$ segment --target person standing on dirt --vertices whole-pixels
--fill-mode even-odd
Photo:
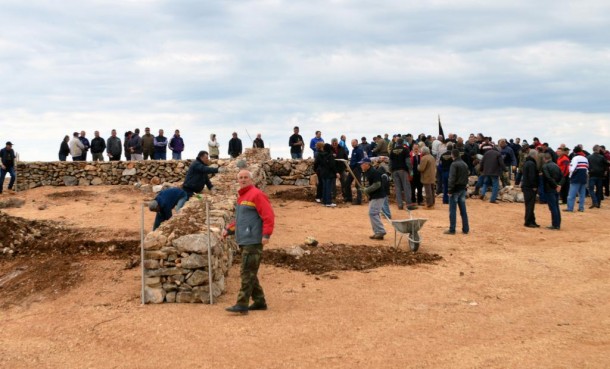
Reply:
[[[207,151],[200,151],[196,159],[191,164],[187,172],[182,188],[188,195],[189,199],[195,193],[199,193],[207,186],[210,191],[212,190],[213,186],[207,174],[223,173],[226,168],[216,168],[210,167],[209,155]]]
[[[86,137],[86,133],[85,131],[81,131],[79,139],[83,145],[82,153],[80,157],[79,156],[79,161],[86,161],[87,159],[87,153],[90,148],[90,143],[88,139]]]
[[[139,134],[140,132],[139,128],[136,128],[129,141],[129,150],[131,154],[131,161],[139,161],[143,160],[143,152],[142,139]]]
[[[405,205],[408,210],[413,210],[417,208],[413,202],[410,179],[413,175],[413,170],[411,169],[410,152],[408,147],[404,144],[404,140],[398,137],[389,154],[391,171],[395,189],[396,202],[399,210],[402,210]],[[383,141],[380,137],[379,141]]]
[[[552,156],[548,153],[543,153],[544,164],[542,168],[544,187],[544,189],[547,195],[547,204],[551,213],[552,223],[547,229],[554,230],[559,230],[561,223],[561,214],[559,206],[559,193],[564,182],[564,178],[559,167],[552,160]]]
[[[448,230],[443,233],[453,235],[456,233],[456,207],[460,208],[459,209],[462,222],[462,234],[469,234],[469,225],[466,204],[466,189],[468,184],[469,170],[468,165],[461,159],[461,155],[459,149],[452,149],[451,154],[453,161],[451,162],[448,179],[449,211],[450,225]]]
[[[540,226],[536,223],[536,219],[534,209],[535,209],[536,197],[539,181],[539,174],[536,161],[537,151],[535,150],[528,150],[527,156],[524,160],[521,172],[521,188],[524,196],[525,214],[525,219],[524,226],[531,228],[539,228]]]
[[[69,143],[70,155],[72,156],[72,160],[75,161],[80,161],[81,159],[84,148],[83,144],[79,138],[79,136],[78,132],[74,132],[72,140],[71,139]]]
[[[267,244],[273,232],[275,216],[268,197],[260,190],[254,186],[252,174],[249,170],[241,170],[238,174],[237,178],[240,188],[238,192],[239,195],[235,211],[236,217],[223,231],[222,235],[224,239],[229,235],[234,234],[237,242],[242,252],[241,271],[241,287],[237,297],[236,305],[226,308],[227,311],[246,315],[251,310],[267,310],[267,305],[263,290],[259,282],[257,275],[263,252],[263,246]],[[250,299],[254,300],[252,304],[248,306]]]
[[[333,182],[339,175],[332,151],[332,146],[329,144],[324,144],[323,150],[319,152],[314,162],[314,170],[319,176],[318,180],[322,182],[322,204],[327,207],[336,207],[336,204],[332,202],[332,196]]]
[[[107,138],[106,148],[108,157],[110,161],[118,161],[121,159],[122,149],[122,145],[121,141],[119,137],[117,137],[117,133],[114,128],[111,132],[111,137]]]
[[[148,160],[150,158],[151,160],[154,159],[154,155],[155,149],[154,143],[155,137],[150,132],[150,128],[146,126],[145,130],[145,134],[141,137],[142,142],[143,158],[144,160]]]
[[[65,161],[67,160],[67,156],[70,155],[69,141],[70,139],[68,135],[66,135],[62,141],[60,145],[60,149],[58,155],[59,161]]]
[[[430,150],[427,146],[422,148],[422,152],[419,167],[418,167],[420,174],[421,181],[424,187],[426,201],[426,205],[425,209],[430,210],[434,209],[435,199],[435,194],[434,185],[436,181],[436,162],[433,156],[431,155]]]
[[[171,218],[172,216],[172,210],[175,208],[178,213],[188,199],[188,196],[186,192],[179,188],[168,188],[159,192],[155,199],[149,202],[149,210],[157,213],[153,227],[153,231],[159,227],[161,223]]]
[[[4,183],[5,178],[7,174],[10,174],[11,178],[9,182],[8,189],[9,192],[14,193],[13,188],[14,184],[16,180],[16,175],[14,167],[16,155],[12,147],[13,146],[12,142],[8,141],[3,149],[0,150],[0,194],[2,194]]]
[[[295,126],[293,129],[293,135],[290,136],[289,141],[290,151],[292,159],[302,159],[303,152],[304,148],[304,144],[303,137],[299,133],[299,127]]]
[[[173,137],[170,141],[169,144],[169,148],[172,152],[172,160],[181,160],[181,155],[185,148],[185,145],[183,140],[181,136],[180,135],[180,131],[175,129],[175,133]]]
[[[369,217],[374,234],[368,238],[375,240],[383,240],[386,232],[382,222],[380,216],[387,194],[382,182],[382,174],[371,165],[371,159],[365,156],[359,163],[369,185],[368,187],[363,187],[362,191],[369,196]]]
[[[229,142],[228,146],[228,153],[232,158],[236,158],[241,154],[243,150],[242,143],[241,139],[238,138],[238,136],[237,132],[233,132],[232,137]]]
[[[358,144],[358,140],[354,139],[351,141],[352,149],[352,154],[350,158],[349,166],[353,174],[348,176],[346,182],[346,190],[345,194],[346,196],[345,201],[350,202],[354,205],[361,205],[362,201],[362,191],[360,187],[356,185],[356,199],[354,202],[352,198],[352,193],[351,186],[354,181],[355,180],[359,182],[362,176],[362,171],[359,162],[365,157],[363,152]]]
[[[99,136],[99,131],[95,131],[94,133],[94,137],[91,142],[92,161],[104,161],[103,154],[106,148],[106,143],[104,139]]]
[[[155,137],[154,138],[153,142],[154,148],[154,160],[166,160],[167,147],[168,141],[167,142],[167,137],[164,136],[164,131],[163,129],[159,129],[159,135]]]

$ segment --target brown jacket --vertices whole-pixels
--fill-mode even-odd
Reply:
[[[421,176],[421,180],[422,184],[434,184],[436,181],[436,162],[433,156],[429,154],[422,156],[418,169]]]

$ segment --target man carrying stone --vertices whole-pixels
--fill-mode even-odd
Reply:
[[[361,190],[369,196],[369,217],[374,234],[368,238],[375,240],[383,240],[386,232],[382,222],[380,216],[387,194],[382,182],[382,174],[377,170],[371,166],[371,159],[366,157],[359,162],[359,163],[369,185],[368,187],[363,187]]]
[[[241,170],[238,174],[237,178],[240,188],[235,213],[235,220],[224,229],[222,234],[223,238],[231,234],[235,234],[236,241],[242,252],[241,273],[241,287],[237,297],[236,305],[226,308],[227,311],[246,315],[251,310],[267,310],[267,305],[263,290],[259,282],[257,275],[263,252],[263,246],[267,244],[273,232],[275,216],[268,198],[263,192],[254,186],[253,182],[252,173],[247,170]],[[248,306],[251,297],[254,302]]]
[[[206,151],[200,151],[196,159],[191,164],[187,172],[182,188],[188,195],[189,199],[195,193],[200,193],[206,185],[210,191],[214,187],[207,174],[223,173],[226,169],[222,168],[214,168],[209,166],[210,162],[208,152]]]
[[[110,161],[118,161],[121,159],[122,151],[122,145],[121,141],[119,137],[117,137],[117,133],[114,128],[111,132],[111,137],[108,138],[106,144],[107,155],[108,155]]]
[[[453,235],[456,233],[456,207],[459,207],[459,209],[462,221],[462,234],[469,234],[469,225],[466,204],[466,189],[468,184],[469,170],[468,166],[461,158],[460,151],[457,149],[452,149],[451,154],[453,160],[450,166],[448,182],[449,210],[450,225],[448,230],[443,233]]]
[[[163,221],[169,220],[172,216],[172,210],[175,208],[178,213],[188,199],[188,196],[186,192],[179,188],[169,188],[159,192],[155,199],[149,202],[149,210],[157,213],[154,221],[153,231],[157,229]]]
[[[94,133],[94,137],[91,141],[91,145],[92,161],[104,161],[103,154],[106,149],[106,143],[103,138],[100,137],[99,132],[100,131],[95,131]]]

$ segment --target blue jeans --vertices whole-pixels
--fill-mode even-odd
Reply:
[[[387,196],[384,198],[384,202],[382,207],[382,211],[388,219],[391,219],[391,213],[389,205],[389,199]]]
[[[66,161],[67,159],[67,155],[59,154],[58,153],[59,158],[59,161]]]
[[[16,177],[14,166],[12,167],[6,169],[6,170],[0,168],[0,193],[2,193],[5,178],[7,174],[11,174],[11,178],[9,182],[8,188],[10,191],[13,187],[16,179]]]
[[[172,152],[172,160],[181,160],[181,152]]]
[[[539,199],[541,203],[545,203],[547,202],[546,195],[544,188],[543,176],[541,175],[539,178],[539,182],[538,191]]]
[[[499,177],[490,175],[491,176],[484,176],[486,177],[483,182],[481,193],[482,197],[486,194],[488,183],[488,181],[491,181],[492,185],[492,194],[490,200],[491,202],[495,202],[497,198],[499,189]]]
[[[166,152],[155,152],[154,155],[154,160],[166,160]]]
[[[443,196],[443,204],[449,204],[448,187],[449,171],[442,171],[441,177],[442,176]]]
[[[381,234],[385,236],[386,232],[380,217],[380,214],[382,210],[385,199],[383,198],[376,199],[371,199],[369,202],[369,216],[373,231],[376,234]]]
[[[599,206],[602,198],[603,198],[602,186],[603,180],[601,177],[590,177],[589,182],[589,193],[591,197],[593,204]]]
[[[570,183],[570,187],[568,195],[567,204],[567,211],[573,211],[576,197],[577,193],[579,198],[579,211],[584,211],[585,200],[586,192],[586,183]]]
[[[322,202],[324,205],[328,205],[332,203],[332,183],[334,179],[324,178],[323,177],[321,181],[322,183]]]
[[[293,159],[302,159],[302,152],[298,153],[291,153],[292,160]]]
[[[549,209],[551,211],[552,223],[552,227],[560,228],[561,222],[561,216],[559,206],[559,195],[557,191],[546,192],[546,198]]]
[[[466,190],[462,190],[454,193],[449,197],[449,217],[450,223],[449,232],[455,232],[456,224],[456,207],[459,207],[459,209],[462,221],[462,229],[463,233],[469,233],[469,226],[465,200],[466,200]]]

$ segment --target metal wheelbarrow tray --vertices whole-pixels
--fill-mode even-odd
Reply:
[[[422,218],[415,218],[397,220],[393,220],[386,217],[391,223],[394,229],[395,233],[394,243],[394,247],[399,247],[400,243],[405,235],[407,236],[409,245],[411,251],[416,252],[419,248],[421,241],[421,236],[419,235],[419,231],[423,226],[427,220]],[[400,234],[400,237],[397,235]]]

